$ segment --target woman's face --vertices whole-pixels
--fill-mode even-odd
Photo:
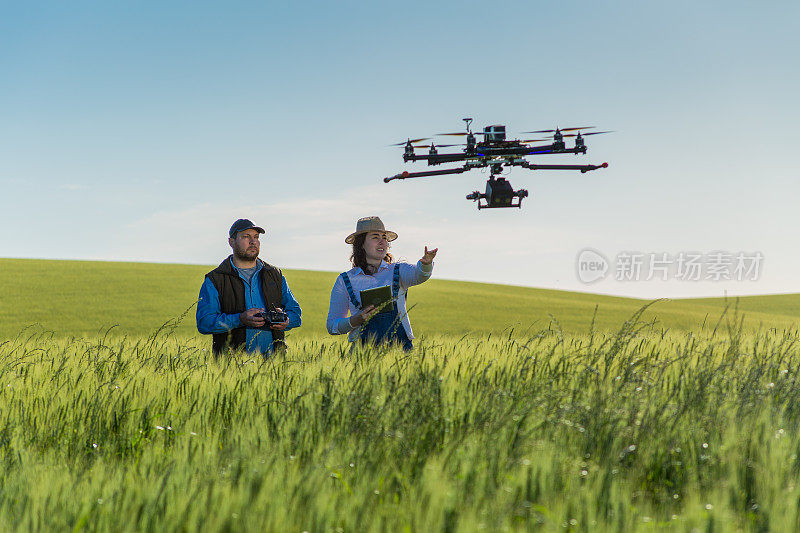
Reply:
[[[371,232],[366,235],[363,247],[366,253],[366,257],[368,261],[375,262],[382,260],[389,251],[389,241],[388,241],[386,232]]]

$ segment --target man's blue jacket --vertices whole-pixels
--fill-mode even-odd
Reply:
[[[200,289],[196,315],[197,328],[199,332],[205,334],[224,333],[243,326],[238,313],[232,314],[222,314],[218,292],[212,281],[207,276]],[[261,286],[261,274],[262,262],[257,260],[257,268],[249,283],[239,270],[230,259],[232,267],[238,272],[244,284],[245,305],[246,309],[266,307]],[[271,331],[267,329],[246,328],[246,342],[245,347],[247,351],[258,352],[266,355],[271,353],[273,349],[273,340]],[[301,326],[301,309],[288,286],[284,277],[281,289],[282,295],[282,306],[289,319],[289,323],[286,330]]]

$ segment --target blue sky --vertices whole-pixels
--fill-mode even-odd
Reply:
[[[487,2],[375,2],[261,2],[48,2],[0,4],[0,217],[0,256],[151,261],[214,264],[227,253],[226,230],[234,219],[245,215],[268,228],[261,257],[287,268],[346,270],[348,253],[343,241],[359,216],[377,214],[401,236],[393,249],[399,257],[415,261],[426,244],[440,247],[436,276],[647,297],[800,292],[795,232],[798,225],[797,127],[800,123],[798,5],[792,2],[571,3]],[[483,186],[486,176],[477,173],[384,184],[380,178],[405,170],[425,170],[422,164],[402,164],[401,150],[385,147],[406,138],[462,129],[464,116],[475,117],[475,128],[500,122],[512,132],[555,127],[593,125],[616,133],[588,138],[588,155],[541,158],[539,162],[611,163],[609,168],[588,174],[513,170],[508,179],[531,192],[522,210],[477,211],[463,196]],[[757,281],[619,281],[611,277],[587,286],[575,275],[576,256],[589,247],[612,259],[624,252],[762,252],[764,266]]]

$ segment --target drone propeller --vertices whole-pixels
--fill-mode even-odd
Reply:
[[[587,127],[582,127],[564,128],[560,130],[562,131],[571,131],[585,129],[589,129],[594,128],[594,126],[591,126]]]
[[[550,141],[553,139],[551,138],[543,138],[539,139],[528,139],[520,140],[520,142],[525,143],[542,142],[546,141]]]
[[[434,147],[438,148],[447,147],[462,146],[466,146],[465,144],[461,143],[459,144],[435,144]],[[413,145],[414,148],[430,148],[431,145]]]
[[[603,134],[607,133],[611,133],[614,131],[601,131],[599,132],[580,133],[578,134],[567,134],[563,136],[566,137],[577,137],[575,136],[580,135],[583,137],[591,135]]]
[[[579,127],[563,128],[551,129],[531,131],[521,132],[526,134],[545,133],[554,133],[557,131],[561,131],[561,132],[578,130],[594,128],[594,126],[590,126],[588,127]]]
[[[430,136],[425,138],[409,139],[406,141],[388,145],[389,146],[400,146],[408,144],[409,142],[413,144],[414,143],[430,139]]]
[[[456,132],[454,133],[439,133],[434,135],[441,136],[465,136],[470,134],[467,132]],[[473,135],[484,135],[487,133],[485,132],[472,132]]]

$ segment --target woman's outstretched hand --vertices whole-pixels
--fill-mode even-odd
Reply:
[[[429,250],[426,245],[424,254],[420,260],[420,262],[427,265],[431,264],[436,255],[438,251],[438,248],[436,248]]]

